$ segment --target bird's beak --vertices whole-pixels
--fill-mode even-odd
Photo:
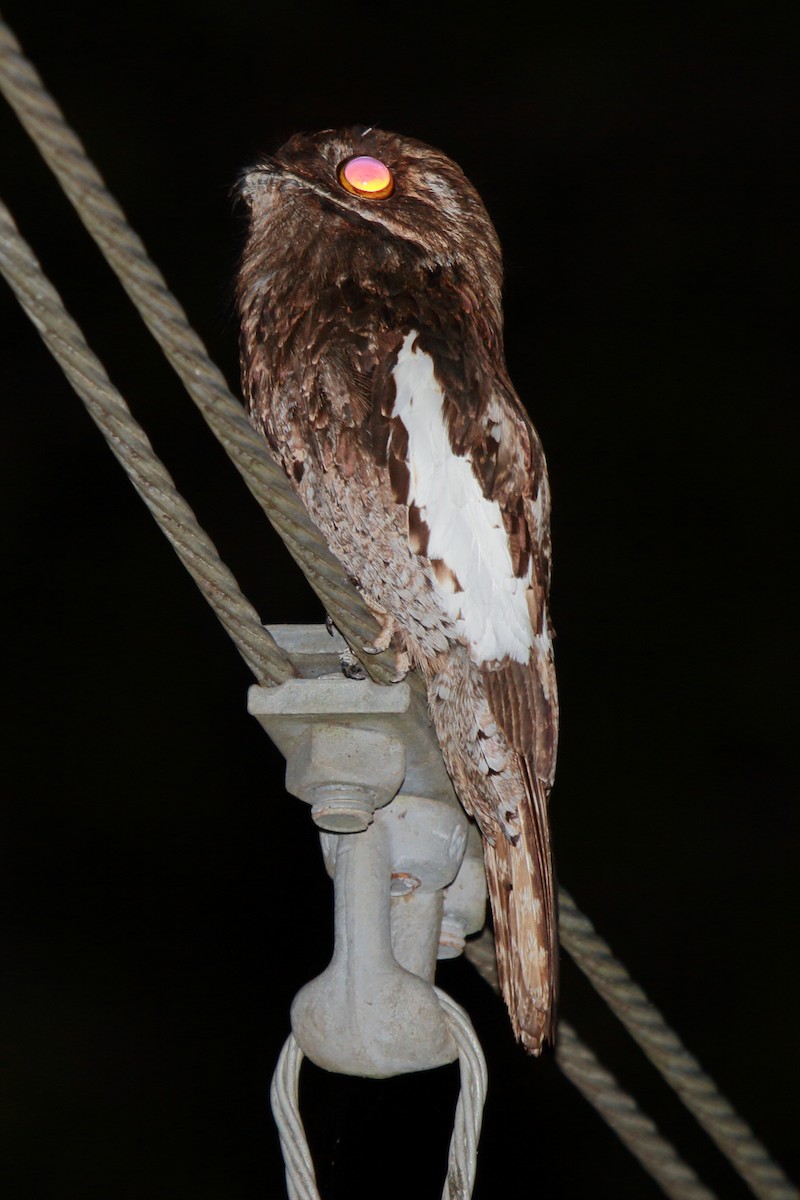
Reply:
[[[238,196],[245,199],[268,186],[271,181],[284,175],[284,169],[274,158],[265,158],[252,167],[244,171],[238,179],[235,191]]]

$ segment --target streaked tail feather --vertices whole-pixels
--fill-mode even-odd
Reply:
[[[538,1055],[545,1041],[553,1043],[555,1039],[558,980],[558,943],[555,883],[550,848],[549,826],[544,785],[534,775],[527,760],[517,759],[529,802],[518,807],[519,837],[515,845],[499,832],[493,846],[484,841],[485,866],[493,917],[499,980],[516,1036],[530,1053]]]

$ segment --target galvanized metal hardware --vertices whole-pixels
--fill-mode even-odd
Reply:
[[[249,707],[287,759],[286,789],[311,805],[312,817],[319,827],[326,866],[335,883],[335,948],[329,967],[297,993],[291,1012],[292,1031],[303,1053],[319,1066],[343,1073],[379,1077],[426,1069],[455,1059],[458,1055],[433,985],[436,958],[460,954],[466,935],[482,927],[486,898],[479,839],[455,798],[432,728],[406,682],[388,686],[344,677],[338,661],[346,643],[323,626],[273,626],[268,630],[292,660],[300,675],[275,688],[250,688]]]

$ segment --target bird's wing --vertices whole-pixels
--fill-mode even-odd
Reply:
[[[468,675],[479,683],[461,692],[464,666],[445,667],[428,692],[442,691],[443,704],[431,703],[435,721],[449,736],[441,741],[460,795],[486,832],[485,861],[494,917],[500,981],[517,1035],[533,1053],[553,1037],[557,973],[557,921],[547,804],[555,764],[558,712],[552,637],[547,607],[550,580],[549,493],[543,450],[508,381],[494,377],[447,355],[446,347],[411,330],[404,339],[395,361],[386,453],[397,499],[407,504],[409,545],[430,562],[435,601],[452,620],[469,657]],[[473,746],[465,751],[457,745],[459,733]]]
[[[435,599],[453,621],[475,664],[482,672],[491,710],[510,747],[526,760],[547,791],[552,783],[557,735],[557,700],[551,627],[547,608],[550,582],[550,498],[544,455],[537,435],[508,382],[481,370],[481,365],[447,353],[444,343],[411,330],[400,345],[392,371],[393,393],[386,403],[391,425],[387,439],[387,457],[396,497],[407,505],[411,547],[432,563]]]

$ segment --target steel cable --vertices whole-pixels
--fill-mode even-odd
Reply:
[[[485,1060],[476,1033],[466,1012],[439,988],[435,988],[450,1033],[458,1047],[461,1086],[454,1119],[454,1128],[450,1146],[447,1177],[441,1200],[469,1200],[473,1193],[477,1167],[478,1147],[487,1088],[487,1072]]]
[[[458,1048],[461,1086],[454,1118],[454,1127],[450,1145],[447,1176],[441,1200],[471,1200],[476,1176],[478,1145],[487,1086],[486,1064],[476,1034],[466,1013],[447,994],[435,988],[449,1031]],[[320,1200],[314,1169],[299,1109],[299,1074],[304,1055],[291,1033],[280,1053],[270,1088],[270,1102],[279,1135],[285,1167],[288,1200]],[[708,1200],[698,1194],[697,1200]]]
[[[569,1023],[560,1019],[556,1060],[565,1075],[596,1110],[632,1154],[671,1200],[714,1200],[714,1195],[700,1181],[696,1174],[678,1155],[674,1148],[659,1132],[653,1121],[643,1113],[633,1098],[623,1090],[613,1075],[602,1066]],[[466,957],[496,992],[500,993],[493,938],[488,931],[478,938],[467,943]]]
[[[760,1200],[797,1200],[798,1192],[771,1158],[766,1149],[719,1091],[694,1056],[690,1054],[659,1012],[596,931],[591,922],[577,907],[571,896],[562,888],[559,892],[559,917],[560,939],[567,952],[696,1119]]]
[[[240,403],[233,397],[220,370],[215,366],[179,304],[84,149],[6,23],[0,17],[0,89],[65,192],[90,235],[95,240],[181,381],[339,628],[359,656],[371,676],[380,682],[391,682],[395,669],[393,655],[363,656],[360,648],[372,641],[377,633],[376,622],[300,503],[284,475],[270,457],[261,438],[254,432]],[[411,685],[421,693],[421,681],[415,677]]]
[[[258,680],[265,685],[282,683],[295,673],[291,663],[261,624],[256,611],[243,594],[154,451],[145,435],[88,345],[18,230],[7,207],[0,200],[0,267],[22,306],[105,437],[111,449]]]
[[[713,1200],[714,1194],[702,1184],[693,1170],[677,1154],[672,1146],[659,1132],[653,1121],[642,1112],[635,1100],[622,1089],[613,1074],[605,1068],[568,1022],[561,1020],[556,1059],[561,1070],[589,1101],[635,1157],[671,1200]]]

